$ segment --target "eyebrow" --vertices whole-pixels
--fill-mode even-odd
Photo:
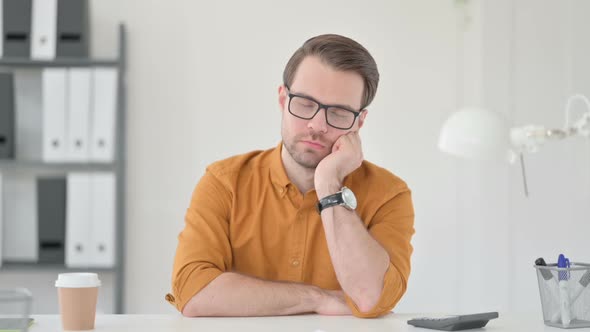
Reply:
[[[346,109],[350,111],[356,112],[357,113],[361,111],[357,111],[354,107],[349,106],[351,105],[337,104],[324,104],[322,105],[333,107],[337,107]],[[304,93],[296,93],[290,89],[288,90],[290,90],[292,94],[300,96],[305,97],[312,100],[317,103],[321,104],[323,103],[321,103],[311,96]]]

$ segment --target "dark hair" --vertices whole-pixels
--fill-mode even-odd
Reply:
[[[379,79],[379,74],[376,63],[370,53],[359,43],[349,38],[340,35],[332,34],[324,34],[309,39],[292,55],[285,68],[283,74],[283,82],[288,88],[292,84],[297,70],[303,59],[307,56],[318,56],[323,62],[337,70],[346,71],[354,71],[363,77],[364,85],[362,108],[366,107],[372,102],[377,90]]]

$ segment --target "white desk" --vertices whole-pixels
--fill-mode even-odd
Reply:
[[[133,332],[156,331],[160,332],[173,331],[201,332],[210,331],[234,331],[257,332],[269,331],[276,332],[345,332],[349,331],[370,332],[402,332],[406,331],[419,332],[426,332],[435,330],[420,329],[407,325],[406,321],[411,318],[425,316],[424,314],[390,314],[381,318],[375,319],[362,319],[349,316],[330,316],[308,315],[277,317],[235,318],[187,318],[180,315],[96,315],[95,331],[116,332]],[[564,331],[566,330],[545,326],[540,315],[528,316],[504,315],[500,312],[500,317],[490,321],[485,328],[471,331],[505,331],[515,332]],[[58,315],[33,315],[35,323],[28,331],[35,332],[52,332],[61,331],[61,323]],[[590,329],[577,329],[573,331],[590,331]]]

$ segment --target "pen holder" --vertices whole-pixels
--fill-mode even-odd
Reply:
[[[29,317],[31,312],[32,296],[28,290],[23,288],[16,288],[14,289],[0,289],[0,330],[19,331],[27,331],[29,324]]]
[[[546,325],[561,328],[577,328],[590,327],[590,264],[580,263],[571,263],[570,268],[559,268],[554,264],[549,264],[545,266],[534,265],[536,269],[544,321]]]

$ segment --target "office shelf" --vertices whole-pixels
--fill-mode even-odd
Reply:
[[[117,272],[117,267],[108,268],[104,268],[84,267],[78,268],[68,267],[63,264],[52,264],[21,262],[3,262],[0,267],[0,271],[10,271],[23,272],[27,271],[34,272],[41,270],[56,271],[56,273],[69,272],[86,272],[90,271],[95,272]]]
[[[76,58],[58,58],[51,60],[35,60],[27,58],[0,58],[0,69],[4,70],[19,69],[23,68],[36,70],[51,67],[111,67],[117,69],[118,74],[117,91],[116,139],[115,143],[116,149],[114,161],[110,163],[97,163],[93,162],[83,163],[49,163],[41,161],[10,160],[4,159],[0,161],[0,172],[4,170],[30,172],[40,175],[47,173],[67,174],[69,172],[81,171],[85,172],[102,171],[108,171],[114,173],[116,180],[116,242],[115,265],[111,268],[71,268],[61,264],[3,262],[0,268],[0,274],[6,272],[32,273],[39,271],[73,272],[78,271],[88,271],[109,273],[114,275],[114,313],[123,313],[124,304],[123,300],[125,264],[124,260],[125,246],[125,218],[126,202],[125,198],[126,170],[126,71],[127,38],[125,26],[120,23],[118,31],[118,53],[116,58],[110,59]]]
[[[51,163],[39,161],[5,160],[0,160],[0,170],[19,170],[42,171],[62,171],[71,172],[80,171],[84,172],[101,171],[115,171],[116,167],[116,163]]]
[[[9,67],[34,67],[38,68],[53,67],[94,67],[98,66],[105,67],[118,67],[120,62],[116,59],[91,59],[69,58],[57,58],[54,60],[35,60],[28,58],[0,58],[0,66]]]

